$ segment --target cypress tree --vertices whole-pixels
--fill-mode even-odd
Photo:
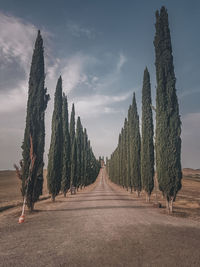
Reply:
[[[122,128],[121,133],[121,173],[122,185],[124,189],[125,183],[125,178],[124,180],[125,170],[125,152],[124,147],[125,139],[124,128]]]
[[[71,175],[70,166],[70,158],[71,154],[70,143],[69,126],[68,115],[68,108],[67,95],[66,97],[64,93],[63,95],[62,114],[62,118],[63,136],[63,149],[62,168],[62,175],[61,188],[64,195],[65,197],[66,195],[66,193],[70,187],[70,173]]]
[[[21,190],[24,197],[27,187],[27,205],[29,210],[33,210],[34,204],[39,198],[42,193],[43,183],[43,168],[44,164],[43,159],[45,140],[45,112],[49,98],[49,95],[46,94],[47,90],[44,86],[45,82],[44,62],[43,47],[43,40],[39,30],[38,33],[33,53],[31,66],[29,80],[29,87],[27,108],[26,123],[22,148],[23,165],[22,168],[22,186]],[[30,179],[28,182],[28,180],[30,161],[31,163],[30,154],[30,138],[32,138],[33,146],[33,152],[35,156],[35,160]]]
[[[131,183],[138,196],[139,196],[141,189],[141,176],[140,168],[141,159],[140,161],[141,142],[140,138],[139,121],[139,117],[137,112],[137,108],[135,94],[134,92],[132,104],[130,111],[130,117],[129,121],[130,127],[129,134],[130,132],[130,165],[131,179]]]
[[[70,137],[71,153],[71,167],[72,169],[72,164],[74,169],[75,169],[74,166],[75,162],[73,162],[72,152],[73,148],[73,145],[75,150],[76,150],[76,145],[74,141],[75,139],[75,111],[74,102],[72,105],[72,108],[70,120]],[[70,188],[73,184],[73,177],[70,177]],[[75,170],[73,170],[71,169],[71,173]]]
[[[87,180],[88,176],[87,171],[88,153],[88,140],[87,131],[84,127],[84,135],[83,133],[84,137],[83,150],[83,170],[84,168],[83,175],[84,186],[88,185],[87,184]],[[101,164],[100,161],[99,164]]]
[[[147,67],[144,72],[143,82],[142,95],[142,131],[141,152],[141,172],[142,188],[145,190],[146,194],[146,199],[149,203],[149,199],[154,186],[154,154],[153,133],[153,122],[152,111],[151,104],[152,106],[151,97],[151,92],[150,77]]]
[[[181,181],[182,177],[181,166],[181,124],[179,112],[179,107],[176,92],[176,80],[174,70],[172,51],[171,39],[168,20],[168,16],[166,8],[162,6],[161,10],[156,12],[156,25],[155,23],[156,32],[154,41],[156,60],[155,60],[157,84],[156,101],[156,168],[159,187],[166,199],[166,206],[167,210],[172,212],[173,202],[175,200],[177,193],[181,188]]]
[[[63,140],[63,136],[62,115],[62,80],[61,75],[58,80],[55,93],[54,104],[54,109],[52,119],[52,127],[51,140],[48,158],[47,180],[48,189],[53,201],[55,201],[55,198],[58,194],[61,188],[62,168],[62,162]]]
[[[83,133],[83,129],[80,118],[78,115],[77,122],[76,138],[77,146],[77,182],[76,186],[77,188],[81,185],[82,179],[81,180],[82,172],[82,155],[83,145],[82,141],[83,141],[82,135]]]
[[[127,145],[127,168],[128,178],[127,176],[128,182],[129,187],[130,185],[131,192],[132,194],[133,185],[131,177],[131,155],[130,157],[131,153],[131,117],[132,113],[131,112],[132,108],[130,105],[128,112],[128,128]]]
[[[129,130],[128,121],[126,117],[125,119],[124,128],[125,138],[124,143],[125,149],[124,147],[125,151],[125,178],[124,176],[125,180],[125,185],[128,192],[129,182],[129,154],[130,150],[129,149]]]
[[[71,159],[71,186],[75,186],[76,188],[77,182],[77,145],[76,138],[74,138],[72,146]]]
[[[121,174],[122,170],[122,155],[121,150],[122,150],[121,146],[122,136],[121,138],[121,133],[119,134],[118,147],[119,160],[118,158],[119,174],[118,172],[119,176],[119,185],[122,185],[122,178]],[[106,156],[106,164],[107,166],[107,162],[108,160]]]
[[[84,184],[84,131],[82,125],[81,126],[81,160],[80,175],[80,184],[81,190]]]
[[[71,147],[72,147],[75,137],[75,111],[74,102],[72,105],[72,108],[70,120],[70,133]]]

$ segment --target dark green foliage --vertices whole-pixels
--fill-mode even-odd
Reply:
[[[128,144],[128,133],[129,135],[128,128],[128,123],[127,118],[125,118],[124,127],[124,168],[125,166],[124,171],[124,184],[127,189],[128,189],[129,185],[129,183],[128,178],[129,180],[128,174],[129,176],[128,169],[129,151],[130,153],[129,149]]]
[[[74,138],[72,146],[71,157],[71,186],[75,186],[76,188],[77,182],[77,145],[76,138]]]
[[[62,162],[63,140],[63,136],[62,115],[62,79],[63,78],[59,77],[56,88],[54,102],[54,108],[52,120],[52,127],[51,140],[48,158],[47,180],[48,188],[49,192],[52,196],[52,200],[54,201],[56,196],[59,192],[61,188],[62,168]]]
[[[82,175],[83,177],[83,128],[81,122],[80,117],[78,117],[77,122],[76,138],[77,148],[77,182],[75,186],[78,187],[82,184],[83,179]]]
[[[24,138],[22,146],[23,165],[22,172],[22,195],[25,195],[26,188],[28,183],[27,200],[27,205],[30,210],[34,209],[34,204],[42,193],[43,183],[43,168],[44,164],[43,159],[45,139],[45,127],[44,122],[45,112],[49,98],[49,95],[46,94],[47,89],[44,88],[45,78],[44,66],[43,45],[43,41],[39,30],[38,35],[35,44],[34,52],[33,53],[30,73],[29,82],[29,87],[27,109],[26,121],[26,125],[24,134]],[[30,181],[27,183],[30,161],[30,136],[32,136],[33,146],[33,153],[35,154],[36,158]]]
[[[73,102],[72,108],[70,122],[70,133],[71,147],[72,147],[75,137],[75,109],[74,104]]]
[[[82,125],[81,126],[81,161],[80,176],[80,185],[82,189],[82,186],[84,186],[84,170],[85,166],[84,159],[84,131]]]
[[[181,167],[181,137],[180,139],[181,131],[181,125],[178,102],[176,94],[176,85],[175,87],[176,80],[174,71],[172,51],[170,32],[169,27],[167,10],[163,6],[161,10],[156,12],[156,32],[154,41],[156,58],[155,64],[156,66],[157,90],[156,101],[156,168],[160,191],[162,191],[168,202],[175,200],[177,192],[181,189],[181,180],[182,176]]]
[[[122,169],[123,165],[122,156],[122,135],[120,132],[118,142],[118,164],[119,168],[118,175],[119,176],[118,179],[120,185],[123,185],[122,180]],[[108,161],[107,157],[106,159],[106,163]]]
[[[71,169],[70,184],[70,188],[71,186],[75,186],[74,183],[75,181],[76,183],[76,174],[75,172],[77,168],[76,163],[77,165],[77,161],[73,162],[73,156],[75,160],[77,157],[78,156],[74,154],[72,157],[73,151],[73,146],[75,151],[77,149],[76,146],[75,137],[76,139],[75,132],[75,109],[74,104],[73,102],[72,108],[70,120],[70,138],[71,154]],[[72,178],[72,174],[73,172],[73,176]]]
[[[64,93],[63,95],[62,114],[62,118],[63,136],[63,144],[62,167],[62,177],[61,186],[62,192],[63,192],[65,196],[67,191],[70,187],[70,179],[71,169],[70,171],[71,164],[70,160],[71,154],[70,138],[69,131],[68,111],[68,107],[67,98]]]
[[[86,186],[92,183],[96,180],[100,168],[100,164],[98,160],[96,160],[91,148],[86,129],[85,128],[83,132],[83,128],[81,122],[80,117],[77,118],[77,122],[76,133],[75,132],[75,111],[74,106],[73,104],[72,109],[70,125],[71,141],[73,142],[71,154],[71,185],[75,186],[78,190],[79,187]]]
[[[87,169],[88,151],[88,138],[86,129],[84,129],[83,138],[83,181],[84,187],[87,183],[87,176],[88,178]],[[100,162],[99,163],[100,165]]]
[[[129,127],[130,141],[130,169],[131,183],[135,191],[139,194],[141,190],[141,177],[140,166],[141,158],[140,160],[141,142],[140,136],[139,121],[139,117],[137,112],[137,108],[135,94],[134,92],[133,98],[132,105],[129,112]]]
[[[147,193],[148,197],[150,196],[154,186],[154,154],[153,133],[153,122],[152,111],[151,92],[150,77],[147,67],[144,72],[143,82],[142,95],[142,131],[141,152],[141,173],[142,187],[145,191]]]
[[[112,181],[123,186],[128,190],[129,186],[131,189],[131,193],[133,188],[139,194],[141,190],[140,158],[141,144],[139,126],[139,117],[137,111],[136,101],[135,99],[135,95],[134,93],[132,105],[129,107],[128,114],[128,118],[129,119],[125,118],[124,125],[119,136],[118,145],[114,152],[112,153],[111,158],[108,162],[109,166],[106,168],[109,172],[109,176]]]
[[[125,184],[125,178],[124,180],[126,168],[125,161],[125,139],[124,128],[122,128],[121,133],[121,141],[120,145],[121,165],[121,174],[120,172],[121,178],[121,184],[124,188]]]
[[[97,161],[93,153],[92,149],[90,145],[90,140],[89,142],[88,137],[86,129],[84,129],[83,136],[83,166],[83,185],[86,186],[94,182],[96,179],[100,169],[101,165],[98,159]]]

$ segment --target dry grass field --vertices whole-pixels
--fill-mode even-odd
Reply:
[[[189,168],[187,169],[183,169],[183,173],[182,188],[177,197],[176,201],[174,205],[174,216],[189,217],[196,220],[200,221],[200,170],[194,170]],[[15,171],[0,171],[0,211],[5,207],[9,207],[16,206],[22,203],[22,199],[20,189],[20,181],[16,176]],[[44,180],[43,197],[48,195],[46,179],[46,171],[44,171]],[[158,190],[157,193],[158,200],[165,208],[165,202],[160,192]],[[151,199],[151,203],[155,202],[156,196],[156,190],[154,190]],[[141,194],[141,198],[145,199],[144,194]],[[159,210],[162,212],[165,212],[164,208]],[[135,194],[132,195],[135,197]]]
[[[177,196],[176,200],[174,204],[174,212],[173,216],[189,217],[196,220],[200,221],[200,169],[195,170],[193,169],[188,168],[183,170],[182,188],[179,192]],[[164,208],[165,206],[165,201],[162,197],[162,195],[157,189],[158,195],[158,201],[161,203]],[[156,196],[155,189],[152,195],[152,200],[154,200]]]
[[[0,210],[4,207],[20,205],[18,204],[22,203],[22,198],[20,189],[21,187],[20,181],[16,176],[16,175],[15,171],[6,170],[4,171],[0,171]],[[44,179],[43,196],[46,196],[48,193],[47,189],[46,174],[46,169],[44,172]]]

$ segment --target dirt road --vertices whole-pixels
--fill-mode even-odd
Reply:
[[[29,216],[27,221],[19,226],[16,222],[18,213],[13,220],[13,215],[5,216],[0,219],[0,266],[34,266],[38,267],[43,266],[67,266],[71,267],[76,266],[90,266],[94,267],[103,266],[124,266],[200,266],[200,223],[181,218],[177,218],[158,213],[157,209],[152,208],[138,200],[134,200],[125,192],[109,183],[106,178],[105,170],[101,170],[99,177],[94,188],[90,191],[83,191],[76,195],[71,196],[66,200],[57,200],[57,203],[48,206],[33,215]]]

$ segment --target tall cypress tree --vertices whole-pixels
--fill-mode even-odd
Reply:
[[[155,23],[156,32],[154,41],[156,60],[155,60],[157,84],[156,105],[156,168],[159,187],[166,199],[166,204],[167,210],[172,212],[172,206],[178,192],[181,188],[181,181],[182,177],[181,166],[181,124],[179,112],[179,107],[176,92],[176,80],[174,70],[172,51],[171,39],[168,20],[168,16],[166,8],[162,6],[161,10],[156,12],[156,25]]]
[[[76,138],[77,148],[77,180],[76,187],[78,188],[81,184],[82,166],[82,158],[83,142],[82,144],[83,138],[82,140],[83,129],[80,118],[78,115],[77,122]]]
[[[62,115],[62,79],[63,78],[59,77],[56,88],[54,102],[54,109],[52,119],[52,127],[51,140],[48,158],[47,180],[48,189],[53,201],[55,201],[55,198],[58,194],[61,188],[62,168],[62,162],[63,140],[63,136]]]
[[[141,152],[141,172],[142,188],[145,190],[146,194],[146,199],[149,203],[149,199],[154,186],[154,154],[153,133],[153,122],[152,111],[151,92],[150,77],[147,67],[144,72],[143,82],[142,95],[142,131]]]
[[[74,172],[76,169],[75,164],[76,166],[76,162],[73,162],[74,159],[76,159],[76,155],[72,153],[76,153],[73,151],[76,151],[75,132],[75,111],[74,102],[72,105],[72,108],[70,120],[70,136],[71,152],[71,172],[70,183],[70,187],[73,186],[75,181],[74,180],[76,176],[75,176]],[[73,177],[72,175],[73,173]]]
[[[66,193],[70,187],[70,173],[71,175],[70,167],[71,161],[70,163],[71,149],[70,142],[69,127],[68,114],[68,110],[67,95],[66,97],[64,93],[63,95],[62,114],[62,118],[63,136],[63,146],[62,171],[62,175],[61,188],[64,195],[65,197],[66,195]]]
[[[72,108],[70,120],[70,133],[71,147],[72,147],[74,139],[75,139],[75,111],[74,102],[72,105]]]
[[[75,186],[76,188],[77,182],[77,145],[76,138],[74,138],[72,146],[71,157],[71,186]]]
[[[121,133],[119,134],[118,145],[118,165],[119,169],[118,172],[119,179],[118,181],[120,186],[122,183],[122,179],[121,175],[122,167],[122,160],[121,145],[121,139],[122,141]],[[107,160],[108,160],[106,156],[106,163],[107,165]]]
[[[85,168],[84,161],[84,131],[82,126],[81,129],[81,178],[80,185],[82,190],[82,186],[84,185],[84,166]]]
[[[27,205],[29,210],[33,210],[34,204],[39,198],[42,193],[43,183],[43,168],[44,164],[43,159],[45,140],[45,126],[44,122],[45,118],[45,112],[49,98],[49,95],[46,94],[47,89],[44,88],[45,78],[44,65],[43,44],[43,40],[39,30],[38,32],[37,39],[36,38],[35,47],[33,53],[31,66],[29,80],[29,87],[27,108],[26,123],[22,148],[23,165],[22,170],[22,195],[24,196],[27,188]],[[28,182],[29,171],[30,161],[31,163],[30,154],[30,137],[32,138],[33,146],[33,152],[36,158],[34,164],[31,174],[30,180]]]
[[[84,168],[83,175],[83,181],[85,187],[87,185],[88,175],[87,170],[88,154],[88,140],[87,131],[84,127],[84,134],[83,132],[84,137],[83,148],[83,170]],[[100,161],[99,164],[101,164]]]
[[[131,119],[132,113],[132,107],[130,104],[128,111],[128,142],[127,146],[128,146],[127,152],[128,162],[127,171],[128,169],[128,183],[131,189],[131,194],[132,192],[133,186],[133,182],[131,178],[131,147],[132,143],[131,145],[132,138],[131,140],[132,131],[131,127],[132,127],[131,121],[132,117]]]
[[[130,162],[131,178],[131,182],[135,191],[136,191],[138,196],[139,196],[141,189],[141,175],[140,166],[141,161],[140,157],[141,145],[140,133],[139,126],[139,117],[137,112],[137,108],[135,94],[134,92],[132,104],[130,112],[130,121],[129,119],[130,128],[129,133],[130,131]]]
[[[123,189],[125,185],[125,178],[124,180],[126,166],[125,165],[125,151],[124,147],[125,139],[125,133],[124,128],[122,128],[121,133],[121,169],[122,183]]]
[[[126,189],[128,190],[129,183],[129,179],[128,174],[129,176],[128,167],[129,154],[128,139],[129,134],[128,129],[128,122],[127,118],[125,118],[124,125],[124,150],[125,154],[124,152],[125,159],[124,157],[125,163],[124,161],[125,166],[124,164],[125,167],[124,172],[125,170],[124,176]]]

